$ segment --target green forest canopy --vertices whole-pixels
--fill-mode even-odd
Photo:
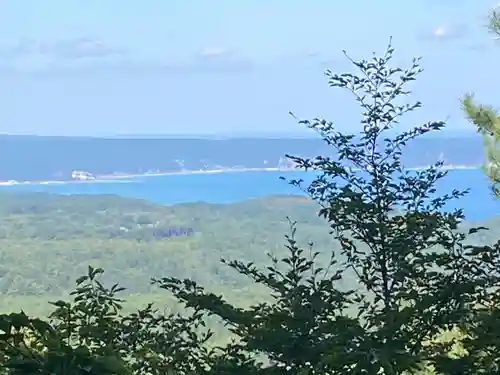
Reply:
[[[288,218],[298,223],[297,240],[307,247],[308,242],[314,240],[315,250],[327,250],[334,246],[327,224],[317,216],[318,206],[306,198],[298,196],[274,196],[231,204],[188,203],[165,207],[142,200],[108,195],[90,196],[86,195],[64,196],[41,193],[18,194],[2,193],[0,198],[0,308],[2,312],[25,310],[36,315],[47,311],[47,301],[67,294],[74,286],[74,280],[86,271],[88,264],[105,269],[105,282],[118,282],[126,288],[130,296],[127,300],[135,306],[154,300],[161,304],[168,304],[165,294],[150,285],[149,280],[153,277],[171,276],[194,279],[214,291],[246,304],[262,297],[263,292],[220,262],[221,257],[230,260],[253,261],[258,264],[267,264],[267,253],[279,254],[284,251],[284,235],[289,232],[290,224]],[[194,228],[191,236],[158,237],[155,231],[172,227]],[[491,231],[479,240],[483,243],[490,243],[500,236]],[[491,221],[489,227],[500,228]]]

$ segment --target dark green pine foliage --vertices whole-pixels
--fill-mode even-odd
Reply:
[[[484,171],[491,182],[491,188],[496,197],[500,197],[500,114],[493,106],[489,105],[479,104],[475,102],[473,93],[467,93],[461,100],[462,109],[466,117],[476,128],[483,140],[485,156],[486,161],[483,167]],[[500,36],[500,8],[497,4],[497,7],[491,10],[488,19],[488,30],[497,40]]]
[[[410,373],[434,364],[447,373],[461,364],[449,365],[455,339],[435,341],[442,333],[454,329],[472,319],[471,308],[477,304],[479,291],[486,292],[484,273],[473,274],[470,265],[487,253],[499,260],[493,248],[485,248],[474,253],[463,244],[468,235],[458,229],[464,217],[462,210],[447,211],[447,205],[467,192],[454,190],[439,196],[436,191],[436,183],[447,175],[440,161],[422,170],[407,170],[401,160],[405,145],[416,138],[443,128],[444,122],[431,122],[408,129],[408,124],[399,125],[400,118],[422,106],[419,102],[404,104],[409,93],[407,86],[422,71],[416,58],[407,70],[391,67],[394,48],[390,45],[381,57],[357,61],[346,55],[359,74],[336,74],[326,71],[330,87],[343,89],[350,93],[362,110],[361,132],[349,133],[337,131],[333,123],[321,118],[299,121],[317,132],[332,149],[333,157],[321,156],[311,159],[288,156],[300,169],[313,171],[318,175],[309,185],[300,180],[288,181],[304,191],[320,205],[319,215],[330,224],[332,236],[338,244],[328,257],[302,248],[295,241],[295,225],[287,243],[288,255],[280,260],[270,256],[270,267],[261,268],[235,260],[224,262],[236,271],[269,288],[273,299],[244,309],[227,303],[222,297],[208,292],[191,281],[166,278],[156,281],[161,287],[172,292],[189,306],[204,310],[221,318],[240,340],[232,346],[233,351],[239,348],[239,355],[251,359],[266,357],[269,363],[259,366],[258,373],[327,374],[397,374]],[[358,285],[349,287],[343,281],[354,277]]]

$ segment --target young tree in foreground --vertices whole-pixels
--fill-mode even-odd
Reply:
[[[98,277],[104,271],[90,267],[88,274],[79,278],[75,291],[71,293],[73,301],[59,301],[52,303],[55,307],[49,321],[28,317],[23,313],[0,315],[0,375],[126,375],[139,374],[162,375],[168,374],[183,375],[200,373],[210,353],[202,348],[210,336],[210,332],[199,330],[204,324],[198,311],[184,317],[178,314],[163,315],[154,310],[151,305],[131,314],[122,314],[122,300],[116,296],[124,289],[115,285],[108,289],[99,282]]]
[[[483,138],[486,162],[483,168],[486,174],[492,183],[492,190],[496,196],[500,196],[500,114],[493,106],[474,103],[474,95],[469,93],[464,96],[461,101],[462,108],[467,118],[476,126],[478,131]],[[488,29],[496,38],[500,38],[500,8],[491,11],[489,16]]]
[[[408,70],[390,67],[393,50],[390,45],[384,55],[368,61],[350,60],[361,74],[337,74],[327,71],[330,86],[345,89],[353,95],[363,111],[362,130],[356,134],[338,132],[331,122],[319,118],[300,122],[318,132],[332,149],[332,155],[307,159],[289,156],[301,169],[314,171],[317,175],[309,185],[297,179],[289,182],[302,189],[321,206],[319,213],[330,225],[332,238],[339,244],[330,255],[302,249],[295,240],[295,224],[287,241],[287,255],[281,258],[270,255],[270,265],[264,269],[237,261],[227,261],[229,267],[269,288],[272,299],[246,308],[240,308],[205,290],[192,281],[167,278],[152,281],[170,292],[192,309],[190,314],[160,315],[149,306],[131,315],[122,314],[118,287],[105,288],[97,279],[102,270],[89,267],[88,274],[78,280],[71,302],[57,301],[49,322],[30,318],[23,314],[0,315],[0,375],[7,375],[107,375],[151,374],[158,375],[258,375],[411,374],[426,366],[441,374],[498,374],[500,361],[499,327],[500,247],[464,245],[465,238],[483,228],[473,228],[466,234],[458,227],[464,217],[461,210],[446,211],[446,204],[466,193],[455,190],[442,196],[436,193],[436,182],[446,176],[440,161],[423,170],[411,171],[402,166],[401,155],[406,144],[425,134],[443,128],[443,122],[432,122],[396,133],[396,127],[403,115],[420,107],[420,103],[402,104],[409,91],[405,88],[421,71],[416,58]],[[210,335],[204,328],[204,314],[216,315],[225,322],[239,339],[211,352],[205,348]],[[441,335],[455,328],[461,335],[446,340]]]
[[[457,349],[457,337],[437,343],[436,338],[470,319],[472,307],[477,304],[479,294],[487,292],[492,282],[484,272],[477,271],[470,265],[484,257],[499,259],[491,248],[468,248],[463,243],[468,235],[457,230],[464,217],[462,210],[446,211],[446,205],[467,192],[454,190],[439,197],[436,192],[436,183],[447,175],[439,161],[423,170],[413,171],[407,170],[400,159],[407,142],[444,127],[444,122],[432,122],[396,133],[401,116],[420,107],[420,103],[402,104],[409,91],[405,88],[421,71],[417,58],[408,70],[391,67],[393,49],[390,45],[384,55],[368,61],[348,58],[360,75],[326,73],[330,86],[344,89],[351,93],[362,110],[362,129],[358,134],[338,132],[332,122],[319,118],[299,122],[315,130],[332,149],[332,155],[310,159],[288,156],[300,169],[315,171],[316,177],[308,186],[301,180],[288,181],[303,190],[321,206],[319,214],[331,225],[331,234],[338,244],[327,263],[320,261],[320,254],[303,250],[291,235],[288,239],[288,255],[281,259],[270,255],[272,264],[264,269],[235,260],[226,263],[234,270],[269,288],[273,299],[242,310],[188,280],[166,278],[156,281],[161,287],[170,291],[187,304],[222,318],[241,341],[232,346],[249,359],[265,354],[272,365],[260,367],[260,373],[329,374],[400,374],[413,372],[425,365],[434,365],[446,373],[468,373],[464,361],[454,361],[461,356],[450,357],[452,351]],[[358,287],[346,287],[353,278]]]

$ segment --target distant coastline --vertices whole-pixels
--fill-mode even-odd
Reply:
[[[233,168],[198,170],[188,170],[150,172],[146,173],[127,174],[129,173],[121,174],[112,174],[100,175],[96,176],[96,180],[114,180],[126,178],[149,177],[153,177],[173,175],[207,174],[224,173],[233,173],[252,172],[281,171],[285,172],[296,171],[300,171],[295,168],[279,168]]]
[[[164,171],[140,173],[120,173],[96,175],[94,180],[76,180],[70,179],[66,180],[30,181],[18,181],[14,180],[4,181],[0,181],[0,186],[24,185],[29,184],[52,184],[81,183],[97,183],[107,181],[117,181],[142,177],[154,177],[174,175],[184,175],[205,174],[228,173],[259,172],[264,172],[268,171],[271,172],[280,171],[284,172],[301,171],[297,169],[293,168],[227,168],[227,169],[193,170]]]
[[[149,172],[143,173],[120,173],[96,175],[94,180],[72,180],[34,181],[18,181],[14,180],[4,181],[0,181],[0,186],[24,185],[33,184],[48,184],[87,183],[93,183],[117,181],[142,177],[154,177],[176,175],[214,174],[221,173],[233,173],[256,172],[300,172],[304,170],[291,167],[293,168],[281,168],[275,167],[273,168],[229,168],[198,170],[186,170]],[[452,165],[445,165],[440,168],[446,170],[478,169],[482,166]],[[414,167],[406,168],[409,170],[422,170],[429,167],[427,166],[423,166],[421,167]]]
[[[74,180],[73,172],[87,172],[98,178],[102,176],[108,181],[111,174],[113,179],[117,174],[124,184],[126,177],[120,176],[153,175],[167,173],[211,173],[210,170],[233,169],[237,172],[246,167],[271,167],[284,168],[293,167],[292,161],[284,155],[289,154],[304,157],[313,157],[317,155],[333,156],[336,152],[319,137],[305,139],[291,138],[263,138],[219,140],[209,139],[119,139],[68,137],[0,136],[0,145],[5,162],[0,165],[0,183],[8,185],[27,182],[34,183],[62,183]],[[446,164],[470,166],[482,164],[485,160],[481,137],[446,137],[424,137],[409,143],[401,157],[404,164],[411,167],[431,165],[437,160],[442,160]],[[379,147],[384,147],[383,140]]]

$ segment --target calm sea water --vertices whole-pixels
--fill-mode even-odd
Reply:
[[[263,172],[242,172],[154,176],[136,177],[125,180],[99,181],[94,182],[39,184],[2,186],[0,190],[45,192],[61,194],[114,194],[126,197],[142,198],[154,202],[168,205],[178,203],[203,201],[217,203],[230,203],[252,198],[275,194],[300,194],[299,190],[278,178],[282,176],[289,178],[303,178],[307,181],[312,177],[302,172],[283,172],[265,171]],[[473,220],[484,220],[496,215],[500,215],[500,200],[496,200],[492,195],[488,187],[488,182],[481,170],[467,169],[450,171],[447,177],[440,181],[438,188],[439,193],[449,192],[453,189],[465,189],[470,188],[470,193],[465,197],[454,203],[454,207],[459,207],[464,209],[468,219]]]

